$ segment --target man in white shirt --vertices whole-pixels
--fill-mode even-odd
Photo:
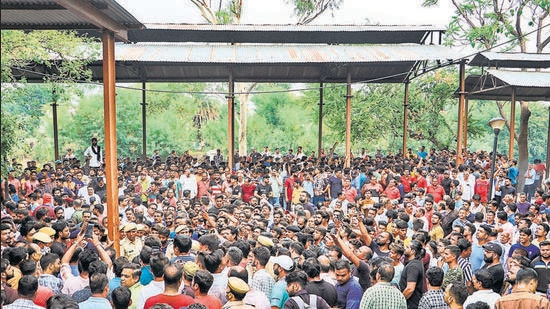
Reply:
[[[492,276],[490,272],[486,269],[478,269],[474,274],[472,280],[475,291],[472,295],[468,296],[466,300],[463,305],[465,309],[469,304],[474,303],[480,301],[488,304],[491,309],[494,309],[495,303],[500,297],[500,295],[492,290]]]
[[[92,138],[92,145],[88,147],[84,153],[84,154],[89,162],[89,167],[94,168],[99,168],[103,162],[103,157],[101,149],[102,148],[98,145],[97,138],[93,137],[95,138]]]

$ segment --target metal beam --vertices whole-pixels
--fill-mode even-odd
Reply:
[[[108,238],[114,241],[113,245],[118,257],[120,255],[119,232],[118,192],[117,183],[117,150],[116,127],[116,95],[115,84],[116,80],[115,67],[115,49],[114,45],[115,39],[113,32],[105,31],[102,38],[103,44],[103,65],[104,108],[104,125],[105,147],[105,162],[106,188],[107,205],[108,227]]]
[[[142,108],[142,158],[145,160],[147,157],[147,126],[146,119],[147,121],[146,106],[146,81],[142,82],[142,104],[141,102]]]
[[[351,90],[351,74],[352,73],[348,72],[347,77],[347,82],[346,105],[346,130],[345,151],[346,155],[345,160],[345,167],[350,167],[351,157],[351,97],[352,99]]]
[[[402,152],[404,157],[404,159],[407,153],[407,140],[408,120],[408,114],[409,94],[409,82],[408,79],[405,83],[404,103],[403,106],[403,139]]]
[[[234,74],[230,73],[228,86],[229,89],[227,97],[228,103],[228,167],[232,170],[234,166],[234,137],[235,139],[234,132],[234,111],[235,113],[234,100],[235,97],[234,92],[234,86],[233,75]]]
[[[324,105],[323,98],[323,84],[321,81],[319,88],[319,105],[318,134],[318,150],[317,154],[319,159],[321,158],[322,140],[322,136],[323,116],[323,103]]]
[[[462,150],[463,144],[462,139],[463,141],[463,130],[464,128],[463,123],[464,119],[465,99],[465,60],[461,60],[459,67],[459,85],[460,83],[459,90],[460,88],[459,94],[459,98],[458,121],[457,145],[456,154],[456,165],[463,163]]]
[[[129,42],[128,37],[128,28],[121,24],[102,12],[94,6],[88,2],[84,1],[64,0],[55,0],[56,3],[62,6],[69,11],[79,16],[93,24],[102,30],[107,30],[113,33],[116,38],[125,42]]]
[[[511,104],[510,123],[509,130],[510,134],[509,139],[509,152],[508,158],[513,160],[514,152],[515,130],[515,126],[516,106],[516,87],[512,87]]]
[[[59,160],[60,159],[59,152],[59,144],[58,123],[57,111],[58,103],[57,105],[58,97],[55,88],[52,91],[52,95],[53,101],[51,105],[52,107],[53,128],[54,142],[54,156],[55,160]]]

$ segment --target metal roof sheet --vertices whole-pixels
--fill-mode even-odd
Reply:
[[[241,44],[237,45],[166,43],[141,43],[137,44],[116,44],[116,82],[226,82],[231,74],[236,82],[346,82],[349,71],[353,82],[366,81],[378,83],[401,83],[407,78],[417,63],[436,61],[444,62],[449,59],[454,59],[458,57],[450,48],[434,45],[377,45],[355,46],[329,45],[277,45],[273,46]],[[90,65],[94,79],[101,80],[103,75],[102,63],[99,59]],[[25,75],[28,81],[40,82],[43,76],[31,72],[14,70],[15,75]],[[40,73],[56,74],[48,68],[34,65],[28,68]]]
[[[478,66],[502,68],[550,68],[550,54],[546,53],[545,54],[525,53],[510,53],[488,52],[483,52],[475,55],[472,60],[468,64],[471,66]]]
[[[451,48],[435,45],[343,45],[259,45],[197,44],[174,43],[139,43],[135,44],[116,44],[116,59],[120,61],[182,62],[193,63],[255,63],[259,64],[272,63],[335,63],[342,62],[353,63],[415,61],[444,60],[455,59],[459,57]]]
[[[546,88],[550,88],[550,72],[536,72],[514,71],[496,70],[492,69],[487,71],[488,73],[494,76],[510,86],[519,87]]]
[[[440,43],[443,28],[432,26],[385,26],[335,25],[209,25],[171,24],[146,24],[146,29],[129,32],[129,39],[134,42],[219,42],[242,43],[300,43],[357,44],[371,44],[432,43]]]
[[[99,29],[94,24],[62,6],[55,1],[47,0],[0,0],[1,25],[2,29],[35,30],[40,29],[58,30],[61,29]],[[77,0],[88,3],[118,23],[129,28],[142,28],[144,25],[125,9],[115,0]]]
[[[519,101],[550,101],[550,72],[533,72],[515,71],[493,70],[489,70],[483,75],[471,75],[466,78],[465,83],[465,87],[468,99],[489,100],[495,100],[510,101],[513,89],[515,89],[515,98]],[[458,96],[458,89],[454,94]]]

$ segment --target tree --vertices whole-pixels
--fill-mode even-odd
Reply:
[[[205,21],[211,24],[240,24],[241,20],[243,4],[243,0],[219,0],[215,1],[197,0],[190,0],[200,11]],[[287,3],[292,3],[294,7],[294,12],[298,19],[297,24],[308,24],[326,11],[332,11],[338,9],[343,0],[287,0]],[[239,152],[242,156],[247,153],[247,127],[248,107],[251,93],[256,85],[256,83],[237,83],[236,87],[237,91],[236,99],[239,104],[239,109],[240,113],[237,121],[239,126],[238,140],[239,144]]]
[[[467,43],[478,49],[491,49],[503,42],[510,41],[511,44],[506,44],[498,48],[507,51],[515,49],[525,53],[531,50],[541,54],[550,42],[550,36],[546,27],[550,24],[548,18],[550,10],[550,0],[521,0],[499,1],[471,0],[450,0],[457,11],[447,29],[447,36],[448,42]],[[513,133],[518,144],[519,164],[520,175],[524,174],[527,168],[529,156],[528,143],[529,120],[531,115],[528,102],[521,101],[520,106],[520,115],[519,134]],[[503,109],[503,102],[496,102],[502,118],[507,119]],[[424,0],[423,5],[428,6],[437,4],[440,0]],[[520,177],[519,190],[523,188],[524,179]],[[531,32],[535,33],[534,38],[528,37]],[[506,119],[506,125],[510,130],[510,125]],[[532,47],[527,45],[534,43]]]
[[[88,49],[82,49],[83,43],[93,43],[93,40],[77,36],[75,32],[63,31],[32,31],[28,32],[11,30],[1,30],[1,46],[2,116],[1,120],[3,129],[9,130],[15,135],[5,138],[10,142],[3,143],[0,151],[3,159],[21,149],[31,130],[39,124],[39,120],[43,115],[44,105],[51,103],[53,99],[58,100],[66,100],[76,93],[74,88],[69,86],[76,80],[88,79],[92,74],[85,67],[98,51],[98,45],[90,44]],[[27,85],[21,77],[14,75],[14,68],[24,68],[32,64],[45,66],[44,79],[45,85]],[[60,61],[50,61],[56,59]],[[63,82],[63,86],[58,85]]]

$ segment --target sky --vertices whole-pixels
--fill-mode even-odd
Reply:
[[[345,25],[354,24],[367,24],[365,23],[388,25],[425,25],[446,26],[449,22],[450,16],[454,13],[449,0],[441,0],[438,6],[431,8],[421,8],[421,0],[344,0],[342,6],[332,17],[330,13],[326,13],[313,23],[316,24],[328,25],[335,24]],[[204,23],[199,11],[189,0],[157,0],[153,1],[141,0],[117,0],[141,21],[145,23]],[[242,24],[294,24],[296,19],[292,17],[292,10],[290,6],[286,5],[284,0],[243,0],[244,6],[242,20]]]

